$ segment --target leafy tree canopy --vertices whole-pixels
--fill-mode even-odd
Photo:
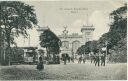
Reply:
[[[107,40],[108,44],[108,49],[110,49],[114,46],[117,45],[120,40],[126,37],[127,27],[127,15],[126,17],[127,13],[127,5],[126,4],[122,7],[118,8],[118,9],[113,11],[110,15],[112,17],[113,21],[110,25],[110,27],[109,32],[106,33],[101,36],[103,37],[100,37],[99,41],[98,39],[99,47],[103,47],[103,46]]]
[[[6,42],[3,42],[8,44],[5,46],[8,46],[4,48],[6,48],[6,53],[7,59],[5,60],[9,59],[8,62],[9,65],[10,63],[11,58],[10,60],[11,51],[12,51],[10,47],[11,47],[11,44],[14,44],[14,37],[18,37],[20,34],[25,36],[26,38],[27,36],[27,31],[25,30],[35,27],[34,25],[38,24],[37,23],[36,15],[34,11],[35,11],[33,7],[34,6],[31,6],[20,1],[0,1],[0,28],[2,28],[2,32],[5,39],[3,40]]]
[[[36,14],[33,12],[35,11],[33,7],[34,6],[31,6],[20,1],[1,1],[0,4],[0,27],[4,28],[5,34],[5,35],[7,42],[9,45],[10,47],[10,40],[11,36],[13,38],[15,36],[19,36],[19,34],[21,34],[25,36],[27,35],[27,34],[26,30],[35,27],[33,26],[37,24]]]
[[[127,25],[127,4],[123,4],[125,5],[121,7],[116,10],[113,11],[110,15],[113,20],[113,21],[110,25],[110,30],[108,31],[113,31],[118,30],[119,32],[119,30],[123,32],[121,33],[126,33]]]
[[[82,45],[82,46],[78,48],[77,53],[77,54],[81,55],[84,54],[88,54],[90,52],[94,52],[94,53],[98,52],[97,43],[97,41],[89,41],[84,44],[86,45]]]
[[[46,30],[41,34],[40,39],[41,42],[40,43],[41,47],[43,47],[47,49],[47,47],[49,51],[53,53],[58,54],[60,51],[61,42],[59,38],[51,31],[50,30]]]

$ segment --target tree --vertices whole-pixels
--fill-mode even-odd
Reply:
[[[118,8],[118,9],[113,11],[110,15],[113,20],[110,25],[110,27],[109,32],[106,33],[102,35],[103,36],[99,39],[99,43],[101,44],[104,44],[106,40],[107,41],[109,42],[108,47],[111,49],[115,44],[116,46],[118,42],[122,39],[126,37],[127,29],[127,5],[126,4],[122,7]]]
[[[114,20],[110,23],[110,27],[109,32],[106,33],[102,35],[98,41],[98,47],[101,48],[104,46],[106,41],[108,42],[107,46],[107,50],[109,53],[109,50],[112,50],[115,51],[110,53],[114,54],[112,55],[114,58],[118,58],[116,57],[121,58],[122,56],[123,55],[125,55],[122,57],[126,57],[124,56],[127,54],[121,54],[122,51],[122,53],[126,53],[126,49],[124,49],[124,45],[126,48],[126,43],[128,42],[123,42],[121,41],[125,39],[126,41],[127,31],[127,6],[125,3],[125,5],[113,11],[110,15],[110,17]],[[116,56],[114,56],[114,55],[115,52],[115,55],[118,55]],[[120,61],[121,63],[122,58]],[[122,47],[119,47],[120,46]],[[123,50],[120,50],[121,49]]]
[[[79,55],[81,55],[85,53],[85,45],[83,45],[77,49],[76,53]]]
[[[90,52],[94,52],[94,53],[98,52],[97,41],[89,41],[84,44],[86,45],[83,45],[77,49],[77,54],[81,55],[84,54],[89,54]]]
[[[6,56],[8,56],[8,59],[10,59],[9,56],[10,58],[11,49],[10,47],[12,42],[14,41],[14,36],[18,37],[21,34],[25,36],[26,37],[27,37],[27,33],[26,30],[28,29],[32,29],[34,26],[35,25],[37,24],[36,14],[33,12],[35,11],[33,7],[34,6],[29,6],[29,5],[19,1],[1,1],[0,4],[0,27],[4,28],[5,39],[6,39],[5,41],[7,42],[7,46],[6,50],[8,53],[6,54],[10,54]]]
[[[99,41],[94,40],[93,41],[89,41],[85,43],[85,45],[88,49],[88,53],[91,52],[97,53],[99,49],[98,47],[98,43],[97,42]]]
[[[127,43],[127,38],[123,38],[125,39],[121,39],[118,43],[118,45],[113,47],[110,52],[111,52],[111,56],[110,61],[113,62],[125,62],[126,64],[127,60],[127,45],[126,41]]]
[[[102,35],[102,38],[101,36],[98,42],[101,46],[98,48],[102,48],[105,44],[106,41],[109,42],[107,46],[108,46],[108,49],[110,49],[115,45],[117,45],[118,41],[120,41],[122,38],[120,33],[116,31],[111,31],[113,32],[109,32]]]
[[[121,39],[126,38],[127,32],[127,4],[123,4],[125,5],[121,7],[116,10],[113,11],[110,15],[113,20],[113,21],[110,25],[109,33],[107,34],[111,34],[108,36],[111,37],[110,42],[112,44],[116,45],[118,41],[119,42]]]
[[[23,62],[24,57],[23,59],[24,51],[22,48],[17,47],[13,47],[11,53],[11,57],[10,57],[12,62],[20,62],[18,63]]]
[[[60,40],[53,32],[48,29],[49,30],[46,30],[41,34],[40,39],[41,43],[40,41],[41,48],[42,47],[46,48],[48,61],[50,61],[51,55],[50,54],[54,55],[53,56],[53,60],[55,58],[55,55],[59,54],[60,52],[61,41]],[[53,62],[54,62],[55,61],[53,61]]]
[[[3,37],[2,28],[0,26],[0,64],[2,64],[3,59],[2,55],[3,57],[3,51],[4,43],[3,45],[4,40],[3,42]]]
[[[113,20],[113,21],[110,25],[110,30],[108,31],[116,31],[114,30],[122,31],[122,33],[125,33],[126,35],[127,23],[127,4],[123,4],[125,5],[113,11],[110,15]],[[120,33],[121,33],[121,32],[120,32]]]

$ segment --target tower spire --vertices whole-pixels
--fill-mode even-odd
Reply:
[[[67,26],[64,26],[65,32],[67,30]]]
[[[63,26],[64,28],[63,34],[66,35],[68,34],[67,27],[68,26]]]

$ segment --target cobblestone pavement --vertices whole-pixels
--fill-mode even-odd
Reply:
[[[1,80],[45,80],[43,79],[48,80],[126,80],[127,78],[127,65],[126,63],[112,64],[107,64],[105,67],[103,66],[98,67],[97,65],[95,68],[94,64],[89,63],[81,64],[72,63],[68,63],[67,65],[60,64],[52,65],[45,65],[45,69],[42,71],[37,71],[36,69],[36,65],[19,65],[15,66],[17,65],[9,66],[1,66],[0,77]]]

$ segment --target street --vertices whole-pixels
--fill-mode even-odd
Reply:
[[[36,69],[36,65],[19,65],[15,66],[17,65],[9,66],[1,66],[0,77],[1,80],[126,80],[127,78],[127,64],[125,63],[109,64],[108,63],[105,67],[103,66],[97,67],[99,66],[94,66],[94,64],[89,63],[91,62],[86,62],[85,64],[69,63],[66,65],[61,64],[51,65],[44,65],[45,67],[46,68],[42,71],[37,71]]]

